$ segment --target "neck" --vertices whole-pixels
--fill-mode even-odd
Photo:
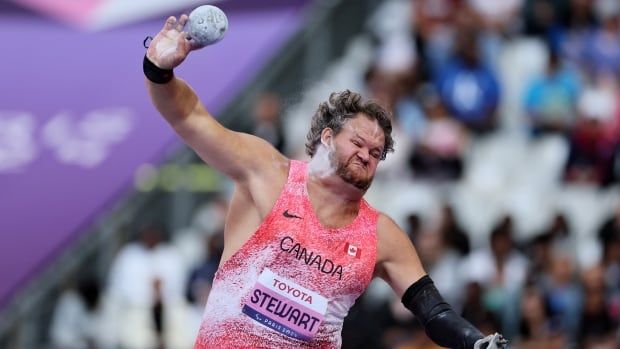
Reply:
[[[341,205],[359,205],[359,201],[363,198],[365,191],[359,189],[341,179],[337,174],[333,173],[327,176],[323,176],[310,172],[309,171],[307,187],[310,194],[318,196],[323,200],[329,200],[325,202]]]
[[[324,146],[320,146],[317,151],[308,164],[308,191],[318,198],[328,203],[337,203],[338,205],[353,206],[357,208],[366,191],[360,189],[349,183],[344,181],[336,172],[336,168],[332,163],[329,156],[330,150]]]
[[[331,228],[341,228],[351,223],[359,213],[361,199],[363,194],[355,194],[348,190],[342,190],[343,184],[336,184],[337,180],[331,177],[325,178],[309,175],[307,182],[307,186],[308,196],[317,217],[322,225]]]

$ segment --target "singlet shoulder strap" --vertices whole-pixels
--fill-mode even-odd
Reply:
[[[376,229],[372,229],[368,230],[367,227],[377,227],[378,220],[380,213],[373,207],[364,199],[361,199],[360,210],[354,222],[354,227],[360,231],[372,232],[372,234],[375,234]]]
[[[291,184],[295,183],[296,184],[305,184],[306,180],[307,172],[307,163],[303,161],[297,160],[290,160],[290,165],[288,179],[288,183]]]

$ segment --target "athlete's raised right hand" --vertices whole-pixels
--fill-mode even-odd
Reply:
[[[188,16],[184,14],[178,20],[173,16],[169,17],[166,21],[161,31],[154,37],[149,46],[146,54],[148,59],[161,69],[172,69],[176,67],[184,61],[190,51],[200,48],[194,41],[187,38],[187,33],[183,29],[188,20]]]

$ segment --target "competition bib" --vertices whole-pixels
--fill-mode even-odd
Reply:
[[[250,295],[250,299],[244,304],[242,311],[254,320],[276,331],[293,338],[308,341],[314,337],[324,319],[327,308],[327,299],[320,295],[274,273],[266,268],[261,274]]]

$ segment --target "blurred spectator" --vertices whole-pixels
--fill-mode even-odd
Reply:
[[[493,229],[490,238],[490,248],[481,248],[472,252],[462,267],[462,272],[467,281],[479,283],[485,291],[483,298],[485,308],[499,315],[503,308],[524,284],[529,262],[516,248],[513,238],[513,225],[511,217],[507,216]]]
[[[385,305],[379,308],[380,309],[375,316],[383,329],[381,337],[381,345],[385,348],[395,348],[406,345],[412,341],[416,333],[420,336],[420,333],[413,330],[420,326],[413,314],[403,306],[401,300],[397,297],[392,297]]]
[[[620,203],[616,208],[614,213],[603,223],[598,232],[598,237],[603,249],[603,258],[602,262],[605,274],[606,282],[614,298],[620,297]],[[618,316],[620,320],[620,308],[619,310]]]
[[[552,44],[554,35],[561,23],[563,15],[568,9],[567,1],[561,0],[526,0],[524,7],[524,14],[523,33],[528,36],[536,36],[548,40],[554,50],[558,50],[557,46]]]
[[[528,243],[527,248],[530,265],[529,278],[538,283],[542,282],[541,278],[552,261],[553,251],[563,251],[576,255],[576,249],[568,222],[563,214],[558,213],[554,218],[550,227],[545,231],[535,237]]]
[[[398,100],[408,94],[413,89],[417,79],[416,72],[416,67],[418,63],[418,59],[414,44],[409,36],[405,33],[398,33],[390,36],[383,42],[379,44],[374,57],[374,62],[365,73],[364,77],[368,94],[370,98],[380,102],[385,107],[390,111],[394,111]]]
[[[355,349],[378,348],[384,348],[381,344],[381,337],[383,332],[388,325],[384,323],[383,311],[386,311],[382,304],[377,304],[377,307],[368,307],[367,304],[368,293],[363,293],[350,310],[346,319],[343,325],[342,336],[342,349]],[[368,321],[368,319],[373,319],[373,321]]]
[[[596,23],[592,0],[570,0],[566,18],[561,21],[561,25],[565,30],[559,32],[557,36],[557,41],[549,42],[552,47],[559,47],[563,55],[572,63],[581,68],[584,64],[584,53],[593,29]]]
[[[578,331],[579,319],[582,308],[582,293],[575,277],[575,262],[573,256],[567,252],[557,249],[552,252],[551,261],[543,281],[543,288],[545,296],[549,306],[549,315],[555,327],[565,333],[572,340],[574,340]]]
[[[391,109],[395,102],[396,92],[395,87],[396,85],[389,74],[379,68],[378,64],[372,64],[365,73],[364,80],[366,85],[367,93],[370,98],[379,102],[387,108]]]
[[[581,96],[578,105],[579,117],[570,137],[570,150],[566,172],[567,181],[586,182],[601,185],[606,185],[612,182],[613,176],[614,157],[618,142],[617,136],[609,133],[616,123],[615,115],[618,109],[616,82],[608,78],[600,77],[594,80],[594,84],[587,87]]]
[[[282,123],[280,118],[281,108],[281,103],[279,98],[276,94],[268,92],[263,92],[257,99],[254,105],[252,114],[255,122],[252,134],[262,138],[273,145],[279,152],[284,152],[286,145],[286,141]]]
[[[506,38],[509,38],[516,34],[520,27],[521,19],[517,16],[521,11],[525,0],[507,0],[503,1],[487,0],[468,0],[469,7],[471,11],[462,13],[462,16],[472,16],[474,25],[480,32],[478,35],[478,46],[481,51],[483,59],[487,66],[496,68],[497,59],[500,55]]]
[[[478,282],[471,282],[466,285],[464,295],[464,300],[461,315],[485,333],[492,333],[500,330],[500,323],[497,317],[484,306],[483,298],[484,290]]]
[[[194,334],[198,332],[200,327],[206,303],[211,290],[213,280],[218,268],[224,248],[224,239],[223,230],[206,236],[205,235],[203,243],[204,257],[203,261],[199,264],[190,272],[186,289],[186,297],[190,304],[188,327],[193,328]]]
[[[591,268],[585,271],[582,276],[584,293],[584,305],[583,314],[581,318],[579,332],[579,339],[580,347],[586,349],[593,349],[597,348],[604,349],[613,349],[618,348],[619,343],[615,337],[616,324],[612,318],[607,304],[605,283],[603,267],[599,265]]]
[[[437,288],[445,299],[458,311],[462,300],[460,291],[463,285],[461,276],[459,270],[461,263],[461,259],[460,255],[446,244],[443,236],[437,231],[429,231],[419,234],[418,238],[415,243],[418,253],[423,266],[433,280]]]
[[[106,317],[115,327],[108,336],[114,340],[114,345],[127,349],[160,348],[182,348],[193,340],[195,333],[188,333],[187,324],[187,308],[183,297],[186,271],[181,258],[173,247],[164,240],[163,232],[155,226],[147,226],[141,230],[137,241],[128,243],[118,253],[110,270],[107,294],[108,306]]]
[[[574,252],[574,245],[570,227],[568,222],[564,214],[560,213],[556,213],[551,225],[548,229],[544,234],[549,236],[553,248],[565,251],[569,253]]]
[[[400,128],[410,141],[412,143],[423,137],[426,130],[427,124],[427,120],[422,107],[420,104],[420,99],[413,95],[413,91],[410,95],[406,95],[397,100],[394,111],[394,116]]]
[[[93,279],[81,279],[75,289],[71,288],[64,291],[60,296],[55,307],[50,328],[50,337],[52,345],[58,349],[105,349],[104,340],[105,333],[101,329],[101,318],[99,304],[100,288],[98,283]]]
[[[425,114],[427,119],[423,134],[417,141],[409,161],[415,175],[426,178],[455,180],[461,177],[463,170],[462,158],[467,142],[467,135],[465,129],[455,120],[449,116],[440,99],[433,91],[429,91],[420,98],[424,104]]]
[[[450,207],[446,205],[438,222],[435,227],[423,229],[423,225],[419,215],[413,213],[408,216],[408,234],[417,249],[421,261],[425,269],[433,279],[438,289],[441,293],[455,309],[459,310],[462,302],[462,294],[460,291],[463,285],[463,279],[458,271],[462,261],[461,251],[457,249],[453,246],[453,242],[458,240],[464,238],[468,249],[469,243],[466,236],[459,236],[462,232],[456,222]]]
[[[420,70],[423,77],[427,79],[433,76],[441,66],[445,64],[452,53],[455,39],[455,23],[456,15],[462,6],[463,0],[414,0],[412,20],[413,28],[416,38],[416,45],[421,56]]]
[[[608,241],[604,247],[603,266],[605,274],[605,278],[611,300],[613,306],[613,310],[612,314],[615,320],[620,321],[620,239],[616,236]]]
[[[520,13],[524,3],[524,0],[507,0],[503,1],[489,0],[468,0],[468,3],[471,8],[478,17],[482,27],[494,32],[503,33],[515,30],[512,28],[516,28],[518,18],[517,14]]]
[[[529,267],[528,278],[534,282],[539,283],[539,279],[542,275],[549,264],[551,259],[551,236],[543,233],[536,236],[527,243],[526,247],[527,253],[530,263]]]
[[[220,262],[224,247],[224,240],[223,231],[208,236],[205,240],[206,253],[204,261],[193,270],[190,274],[187,287],[187,296],[189,301],[197,306],[202,311],[204,308],[214,277]]]
[[[522,349],[529,349],[550,348],[550,341],[552,333],[554,330],[549,315],[549,308],[541,291],[535,286],[530,284],[525,287],[521,295],[520,304],[520,312],[521,316],[519,334],[518,338],[515,342],[516,347]]]
[[[496,113],[500,98],[500,86],[496,75],[480,57],[478,42],[478,33],[475,29],[458,33],[457,53],[450,62],[441,68],[436,79],[436,85],[443,103],[454,117],[476,133],[485,133],[494,129],[496,121]]]
[[[469,255],[470,251],[470,243],[468,234],[458,221],[454,213],[454,210],[450,204],[444,203],[441,208],[441,218],[439,226],[439,230],[446,244],[451,248],[460,253],[461,256]]]
[[[614,239],[620,239],[620,204],[619,204],[609,218],[607,218],[601,226],[599,230],[598,236],[600,240],[604,246],[611,242]]]
[[[595,2],[595,11],[601,25],[593,31],[591,35],[587,40],[584,52],[584,56],[586,67],[591,73],[596,75],[607,74],[618,76],[620,73],[620,3],[616,0],[599,0]]]
[[[412,241],[416,241],[422,231],[422,220],[419,214],[415,213],[412,213],[407,216],[407,225],[406,230],[407,234]]]
[[[555,50],[551,50],[549,59],[545,74],[536,78],[527,88],[525,95],[525,107],[530,119],[532,131],[534,135],[544,134],[550,132],[568,136],[576,117],[576,102],[578,98],[580,90],[580,85],[579,78],[576,71],[571,68],[561,64],[561,58]]]

